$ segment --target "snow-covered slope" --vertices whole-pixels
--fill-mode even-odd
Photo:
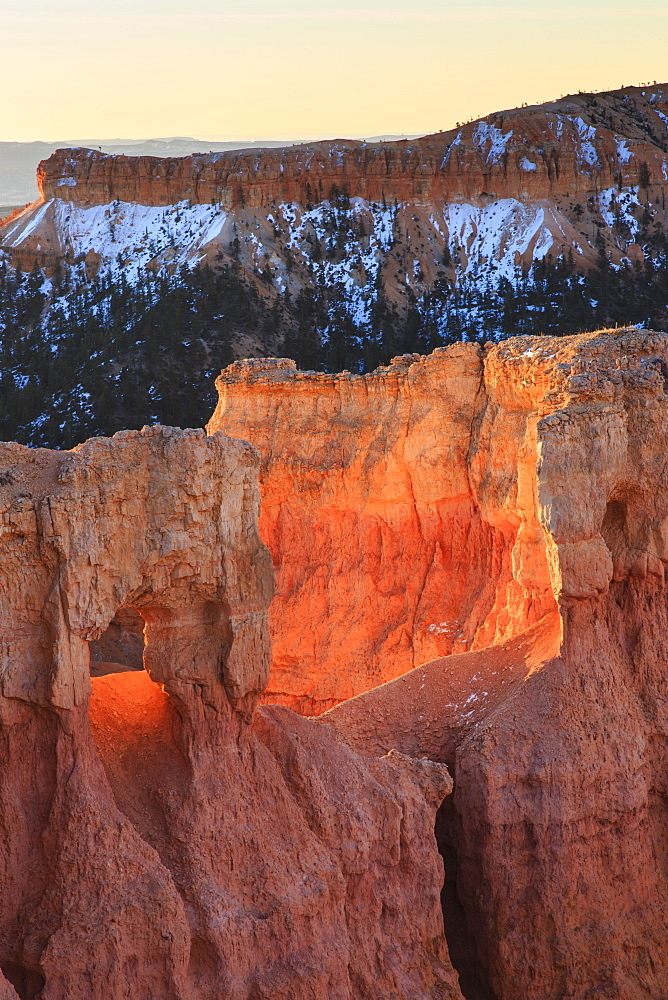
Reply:
[[[0,246],[26,270],[36,261],[50,269],[59,260],[85,262],[89,271],[107,267],[136,283],[144,272],[229,260],[268,296],[296,296],[306,288],[325,292],[332,315],[347,314],[356,325],[370,323],[373,309],[381,297],[401,314],[434,291],[448,286],[519,280],[535,260],[572,257],[577,268],[593,267],[603,253],[613,266],[642,260],[652,233],[667,227],[668,153],[668,86],[572,97],[540,107],[504,112],[422,140],[372,144],[338,141],[296,147],[198,155],[180,159],[114,156],[88,150],[59,151],[41,165],[39,177],[43,198],[0,230]]]
[[[168,207],[154,207],[122,202],[84,207],[56,198],[32,206],[6,226],[3,235],[3,247],[8,250],[21,249],[29,239],[37,254],[44,252],[71,259],[90,257],[113,270],[122,269],[129,281],[138,280],[145,267],[161,264],[178,265],[196,263],[206,255],[205,248],[220,236],[226,221],[226,213],[217,208],[180,202]]]

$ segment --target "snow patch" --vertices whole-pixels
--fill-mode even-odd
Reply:
[[[588,165],[591,169],[599,163],[598,155],[595,147],[592,141],[596,136],[596,129],[592,126],[588,126],[580,116],[574,120],[580,146],[579,157],[581,166]]]
[[[461,140],[462,134],[461,130],[460,130],[451,144],[441,163],[441,169],[444,169],[448,162],[452,152],[454,148],[461,144]]]
[[[150,262],[157,260],[170,266],[193,265],[194,259],[201,259],[203,248],[220,236],[228,215],[217,206],[205,205],[193,205],[186,201],[163,207],[154,207],[119,201],[100,206],[82,207],[57,199],[53,203],[54,222],[61,238],[61,245],[75,257],[92,251],[100,255],[102,263],[110,267],[112,271],[121,270],[128,281],[135,282]],[[20,235],[21,240],[25,238],[25,229]]]
[[[22,241],[33,233],[45,217],[52,203],[50,200],[40,205],[35,209],[19,216],[11,226],[8,231],[3,242],[8,247],[18,246]]]
[[[438,634],[443,634],[451,637],[462,632],[462,627],[459,621],[445,621],[438,623],[432,623],[427,627],[427,631]]]
[[[483,276],[493,279],[503,277],[512,282],[516,277],[518,260],[531,250],[532,260],[543,259],[554,243],[554,237],[545,223],[545,209],[536,203],[522,203],[515,199],[501,199],[484,206],[475,206],[467,203],[445,205],[444,218],[449,236],[449,248],[453,259],[457,262],[460,275],[472,278]]]
[[[626,139],[616,138],[618,158],[621,164],[627,164],[634,154],[628,147]]]
[[[560,140],[563,134],[564,126],[564,119],[562,115],[558,114],[555,115],[553,120],[548,121],[550,128],[554,130],[557,140]]]
[[[496,126],[489,122],[483,121],[478,124],[473,133],[473,141],[483,157],[486,165],[490,166],[497,163],[506,150],[507,143],[513,134],[512,130],[507,133],[501,132]]]
[[[615,187],[608,188],[598,194],[598,205],[601,216],[608,227],[612,228],[617,221],[621,221],[627,224],[634,238],[639,234],[639,224],[634,214],[633,209],[641,206],[638,198],[639,186],[625,188],[620,191]]]
[[[326,200],[305,211],[295,203],[283,203],[278,207],[288,228],[287,246],[302,255],[304,262],[318,285],[340,289],[342,307],[358,326],[366,326],[371,322],[372,308],[375,301],[377,279],[386,253],[391,249],[397,208],[368,202],[363,198],[353,197],[347,209]],[[366,235],[360,237],[361,225]],[[320,253],[314,253],[317,242]]]

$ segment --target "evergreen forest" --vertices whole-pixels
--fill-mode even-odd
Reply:
[[[185,267],[172,273],[147,271],[142,280],[131,285],[118,271],[102,271],[88,278],[81,266],[64,268],[47,279],[37,266],[27,273],[0,261],[0,438],[37,446],[67,448],[87,438],[156,422],[181,426],[203,426],[216,406],[215,376],[239,354],[292,357],[303,370],[367,372],[403,353],[428,353],[435,348],[461,340],[486,342],[524,334],[560,336],[619,324],[668,330],[668,238],[656,229],[643,263],[612,266],[601,249],[596,266],[581,274],[571,258],[537,260],[526,274],[518,271],[515,280],[455,285],[444,276],[417,298],[412,292],[402,313],[386,301],[381,284],[376,288],[369,321],[358,325],[347,309],[342,288],[315,283],[294,297],[248,281],[235,261],[219,261],[215,266]]]

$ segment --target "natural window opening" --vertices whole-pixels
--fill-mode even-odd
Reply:
[[[628,524],[626,507],[624,503],[618,500],[609,500],[601,528],[601,533],[613,558],[627,547]]]
[[[117,611],[111,623],[100,638],[89,642],[90,654],[90,674],[94,677],[129,671],[140,671],[144,669],[144,620],[138,611],[132,608],[122,608]]]
[[[14,988],[20,1000],[35,1000],[41,993],[45,985],[45,978],[39,971],[28,968],[20,963],[8,961],[2,964],[1,969],[4,976]]]

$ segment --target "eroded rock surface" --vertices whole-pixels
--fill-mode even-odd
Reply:
[[[59,149],[38,167],[38,185],[43,198],[90,205],[108,204],[115,199],[149,205],[166,205],[187,199],[200,204],[220,203],[227,209],[245,205],[264,207],[272,201],[306,203],[335,186],[351,195],[378,202],[443,200],[457,202],[487,198],[547,199],[590,192],[594,178],[598,190],[615,186],[643,184],[642,163],[654,183],[665,181],[665,113],[668,102],[665,84],[590,95],[573,95],[544,105],[501,111],[446,131],[411,140],[371,143],[349,140],[328,141],[275,149],[263,148],[178,157],[116,156],[89,149]]]
[[[318,719],[303,719],[281,706],[254,708],[267,682],[271,568],[256,531],[258,457],[244,441],[157,429],[89,443],[67,454],[2,445],[2,606],[0,966],[20,997],[124,997],[377,1000],[465,996],[467,1000],[656,1000],[668,994],[668,830],[666,662],[668,530],[668,336],[627,329],[560,339],[521,338],[485,349],[460,344],[423,359],[410,356],[366,378],[299,373],[285,360],[232,365],[219,379],[221,402],[211,425],[252,441],[260,451],[264,535],[277,566],[277,592],[270,610],[277,649],[269,691],[306,710],[331,708]],[[146,669],[98,678],[89,686],[87,641],[99,641],[115,615],[131,606],[144,618]],[[432,847],[433,816],[442,800],[436,825],[449,876],[443,897],[448,949],[437,901],[443,871]]]
[[[237,362],[222,373],[217,383],[220,400],[208,428],[252,441],[262,456],[262,505],[260,531],[273,555],[277,586],[271,613],[274,664],[266,698],[315,714],[436,657],[488,646],[517,634],[556,607],[542,533],[536,517],[535,487],[536,441],[535,395],[544,391],[545,372],[528,358],[517,378],[527,340],[493,350],[485,363],[478,345],[460,344],[438,350],[428,357],[403,356],[368,376],[303,374],[285,360]]]
[[[443,853],[456,859],[457,881],[444,909],[466,917],[448,936],[467,997],[489,1000],[588,1000],[595,996],[627,1000],[668,996],[668,811],[667,802],[668,724],[666,692],[668,607],[665,578],[668,514],[666,365],[668,337],[643,331],[619,331],[559,340],[518,340],[491,349],[484,360],[484,382],[488,396],[478,438],[488,444],[471,452],[471,472],[484,457],[488,473],[477,481],[489,512],[504,505],[523,512],[511,566],[530,565],[520,545],[524,532],[530,536],[532,566],[548,567],[555,608],[536,624],[518,616],[516,636],[485,649],[435,660],[325,713],[319,721],[337,729],[361,753],[377,754],[389,747],[451,763],[456,790],[440,811],[438,830]],[[516,468],[493,455],[510,457],[509,443],[518,433],[523,443]]]
[[[253,710],[267,679],[270,655],[267,609],[273,589],[270,559],[257,534],[257,455],[249,445],[220,436],[158,427],[97,439],[64,453],[0,444],[0,926],[0,997],[27,1000],[111,1000],[152,997],[168,1000],[245,1000],[461,998],[445,945],[439,899],[443,870],[433,836],[434,812],[453,785],[444,766],[395,754],[373,761],[357,755],[335,732],[280,708]],[[130,608],[144,620],[144,670],[89,678],[89,643],[99,641],[112,621],[131,621]]]
[[[208,428],[252,441],[261,453],[261,533],[272,553],[278,582],[271,612],[274,662],[267,697],[315,714],[439,656],[488,647],[520,634],[556,608],[556,593],[582,598],[606,591],[612,572],[609,550],[596,524],[602,519],[600,500],[615,469],[615,449],[626,447],[622,399],[626,384],[645,394],[648,413],[663,412],[665,335],[624,331],[574,338],[517,338],[483,349],[473,344],[456,344],[424,357],[409,354],[367,376],[300,372],[286,359],[235,362],[218,379],[219,402]],[[562,438],[580,434],[579,425],[595,427],[602,466],[594,481],[575,442],[579,464],[563,464]],[[657,529],[641,564],[661,565],[662,529]],[[636,558],[622,538],[617,562]],[[606,517],[606,531],[615,534],[613,504]]]
[[[144,634],[144,621],[139,612],[133,609],[123,608],[118,611],[105,631],[100,638],[89,642],[91,676],[101,676],[107,673],[118,672],[122,670],[143,670]]]
[[[16,992],[2,973],[0,973],[0,1000],[19,1000]]]
[[[370,143],[344,140],[176,157],[110,155],[91,149],[61,149],[41,163],[37,172],[41,199],[0,227],[0,248],[27,272],[36,260],[51,273],[64,261],[86,265],[89,273],[122,265],[127,276],[141,266],[157,270],[224,258],[246,280],[279,303],[286,288],[294,301],[303,289],[327,290],[361,331],[387,303],[402,317],[446,282],[518,281],[517,265],[526,273],[535,261],[572,257],[575,268],[590,269],[603,249],[612,264],[644,261],[650,231],[662,234],[668,225],[668,84],[570,96],[538,106],[500,111],[450,130],[408,141]],[[260,343],[248,340],[244,349],[262,350]]]

